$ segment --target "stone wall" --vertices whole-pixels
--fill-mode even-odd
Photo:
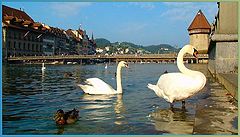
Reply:
[[[218,15],[215,21],[214,27],[211,34],[210,43],[208,51],[209,55],[209,61],[208,68],[210,72],[214,74],[223,73],[239,73],[237,72],[238,66],[238,22],[237,24],[238,18],[238,3],[236,2],[220,2],[219,4],[218,2],[219,10]]]
[[[212,38],[212,41],[210,46],[212,47],[209,53],[209,63],[208,67],[211,73],[212,72],[213,74],[220,73],[235,73],[237,72],[238,64],[238,41],[237,43],[236,35],[226,35],[224,36],[215,34]],[[224,38],[224,39],[222,38],[223,36]]]
[[[217,32],[215,33],[222,34],[237,34],[238,32],[238,2],[220,2],[219,7],[218,19],[217,28]]]
[[[194,46],[198,51],[198,52],[202,54],[206,54],[208,49],[209,43],[209,34],[193,34],[191,35],[190,36],[190,44]]]
[[[235,72],[238,65],[238,49],[237,42],[219,42],[217,43],[216,44],[216,60],[215,65],[216,69],[216,73],[233,73]]]

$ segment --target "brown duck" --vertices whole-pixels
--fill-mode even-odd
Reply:
[[[60,125],[71,124],[75,122],[79,119],[79,111],[74,108],[73,110],[63,113],[65,112],[61,109],[59,109],[56,113],[54,117],[54,119],[56,123],[56,124]]]

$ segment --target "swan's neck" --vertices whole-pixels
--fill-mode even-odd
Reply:
[[[116,78],[117,78],[116,83],[117,81],[117,91],[118,93],[122,93],[122,89],[121,76],[121,68],[118,64]]]
[[[182,48],[179,53],[177,59],[177,65],[180,71],[181,72],[188,75],[193,75],[197,72],[192,70],[191,70],[185,67],[185,66],[183,62],[183,58],[186,53],[186,49],[184,48]]]

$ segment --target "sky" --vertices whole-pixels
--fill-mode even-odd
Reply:
[[[104,38],[112,42],[131,42],[138,45],[149,46],[147,45],[169,44],[173,46],[181,47],[184,45],[189,43],[189,35],[187,29],[191,23],[198,11],[201,9],[210,24],[212,24],[217,13],[217,2],[2,2],[2,4],[18,9],[24,9],[25,12],[32,17],[35,22],[40,22],[50,26],[61,28],[66,30],[71,29],[77,30],[80,27],[85,30],[91,38],[92,32],[95,38]]]

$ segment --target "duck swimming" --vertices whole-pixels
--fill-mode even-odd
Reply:
[[[64,78],[74,77],[72,76],[74,75],[70,72],[65,72],[64,74]]]
[[[60,125],[71,124],[75,122],[79,119],[79,111],[74,108],[73,110],[63,113],[65,112],[61,109],[59,109],[56,113],[54,117],[54,119],[56,123],[56,124]]]

